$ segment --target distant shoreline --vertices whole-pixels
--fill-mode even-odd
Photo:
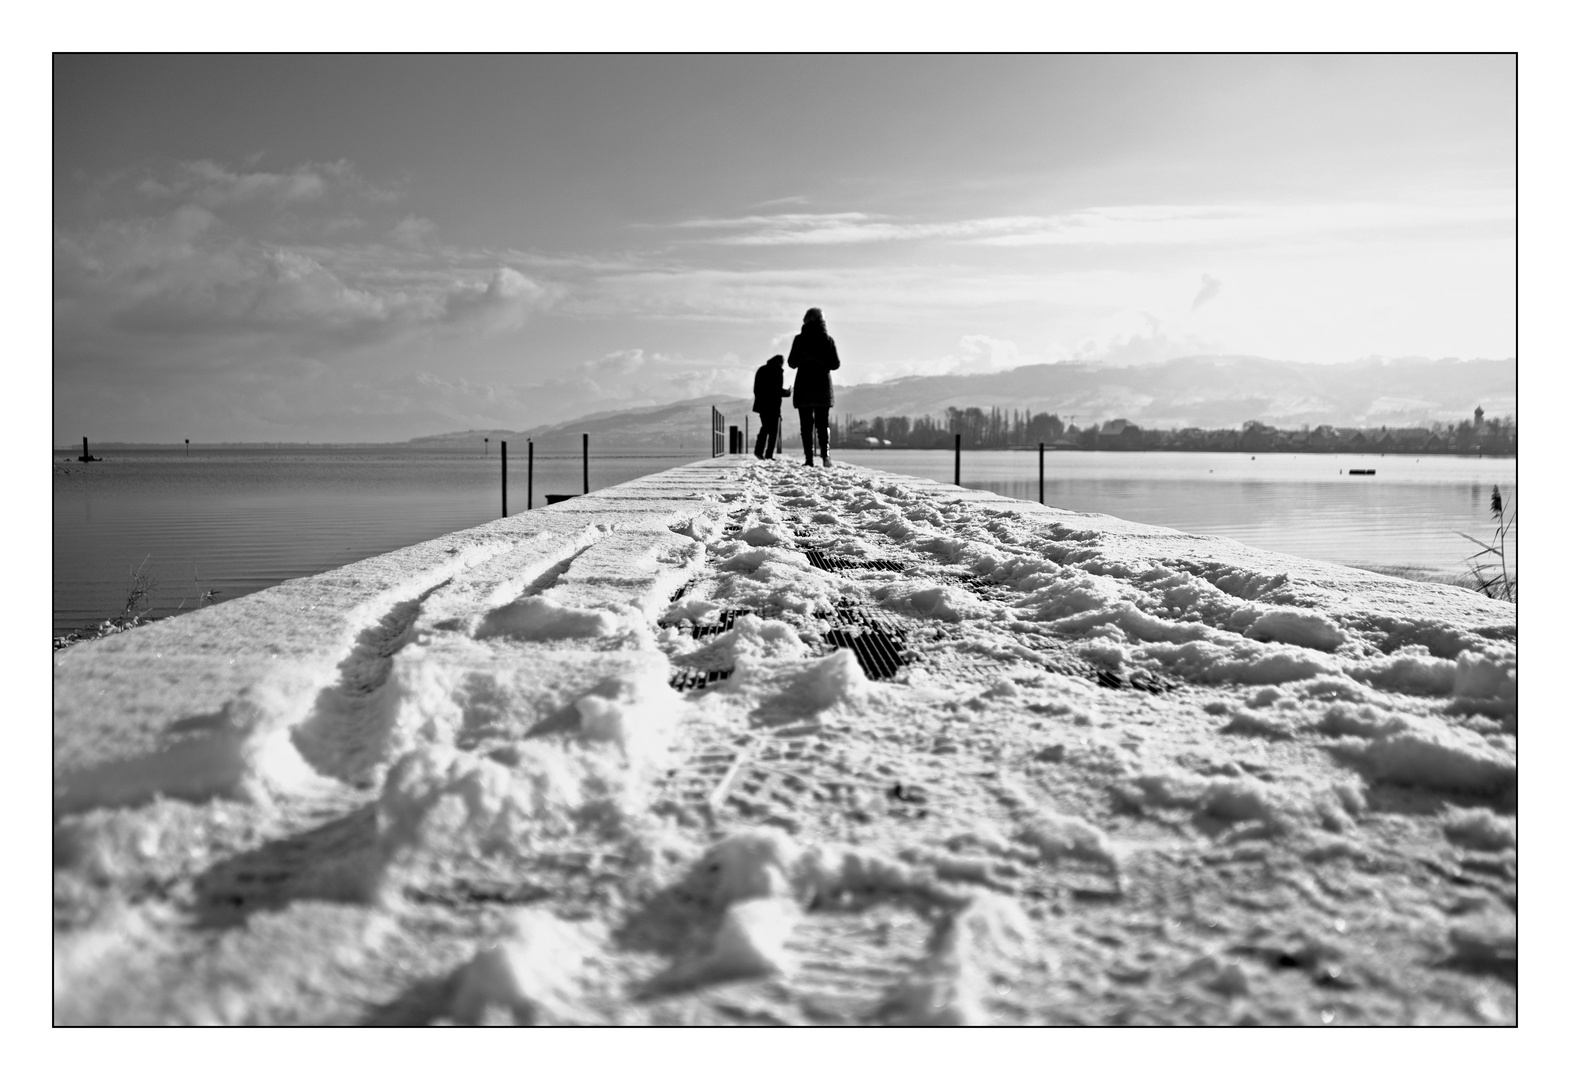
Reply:
[[[1515,453],[1480,453],[1451,450],[1364,450],[1296,448],[1202,449],[1167,447],[1134,448],[1106,447],[1091,448],[1054,446],[1045,446],[1047,452],[1130,454],[1145,453],[1187,453],[1269,455],[1296,455],[1382,457],[1439,457],[1513,459],[1519,456]],[[420,444],[400,443],[191,443],[190,450],[237,449],[393,449],[429,451],[471,448],[469,443]],[[625,444],[595,447],[590,454],[624,453],[628,452],[680,454],[690,452],[701,457],[702,445],[694,448]],[[93,443],[93,450],[181,451],[188,448],[183,444],[107,442]],[[951,453],[954,446],[859,446],[852,443],[834,448],[841,451],[894,452],[912,451]],[[1035,443],[1000,447],[962,446],[963,453],[1034,452],[1039,449]],[[76,445],[53,447],[51,454],[70,454],[73,462],[81,448]],[[535,445],[542,452],[578,452],[577,446],[544,447]]]

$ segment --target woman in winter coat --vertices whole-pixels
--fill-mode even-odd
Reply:
[[[799,415],[806,465],[814,464],[813,431],[817,432],[817,442],[824,467],[830,466],[828,426],[829,411],[834,402],[831,372],[841,366],[834,341],[827,333],[822,311],[816,307],[806,311],[801,332],[794,339],[786,363],[797,372],[791,397]]]

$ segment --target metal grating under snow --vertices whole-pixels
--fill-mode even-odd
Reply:
[[[915,662],[923,668],[940,674],[982,682],[994,681],[1020,666],[1018,661],[1004,661],[989,659],[964,659],[930,656],[919,657]]]
[[[998,584],[977,576],[968,574],[954,578],[955,582],[962,587],[985,599],[999,601],[1009,599],[1015,591],[1008,586]]]
[[[825,641],[834,646],[851,649],[869,679],[886,679],[892,677],[909,659],[909,652],[902,649],[896,640],[883,630],[877,627],[849,626],[830,629],[825,635]]]
[[[716,682],[728,679],[735,669],[702,670],[689,668],[678,668],[669,683],[672,689],[682,691],[702,689]]]
[[[909,569],[908,564],[884,559],[856,559],[823,554],[820,549],[808,547],[803,550],[812,566],[826,571],[871,570],[902,572]]]
[[[733,628],[735,620],[740,616],[754,614],[753,609],[723,609],[716,616],[716,621],[711,623],[687,624],[694,638],[702,638],[720,634]],[[656,624],[662,628],[684,624],[661,621]]]
[[[1163,676],[1154,673],[1136,672],[1126,676],[1113,671],[1097,670],[1095,678],[1100,686],[1110,689],[1132,689],[1152,693],[1162,693],[1173,689],[1176,684]]]

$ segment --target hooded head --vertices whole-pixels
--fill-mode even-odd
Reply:
[[[784,356],[781,354],[776,354],[767,361],[768,364],[778,367],[783,367],[785,360]]]
[[[826,331],[826,326],[821,309],[815,307],[807,309],[803,321],[803,330],[809,330]]]

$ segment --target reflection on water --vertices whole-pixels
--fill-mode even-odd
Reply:
[[[1045,455],[1045,501],[1051,505],[1200,533],[1221,535],[1261,548],[1351,565],[1393,565],[1460,574],[1475,548],[1458,531],[1492,541],[1489,498],[1495,483],[1515,507],[1516,460],[1493,458],[1191,453],[1105,453],[1061,451]],[[962,455],[962,485],[1032,501],[1038,498],[1038,457],[1034,451],[993,451]],[[839,455],[858,464],[952,483],[953,451],[857,451]],[[1374,476],[1351,476],[1351,469],[1375,469]],[[1509,563],[1515,565],[1514,530]]]
[[[166,451],[93,449],[105,459],[85,466],[55,455],[53,488],[54,628],[72,630],[120,612],[130,571],[143,563],[156,582],[154,614],[167,614],[197,605],[203,590],[216,589],[220,601],[493,520],[501,514],[499,447],[489,450],[410,450],[399,447],[308,448]],[[600,488],[691,461],[695,452],[591,451],[590,485]],[[579,450],[542,449],[536,452],[534,506],[543,506],[545,494],[582,492],[583,480]],[[522,447],[510,445],[508,506],[513,513],[526,507],[526,457]]]

